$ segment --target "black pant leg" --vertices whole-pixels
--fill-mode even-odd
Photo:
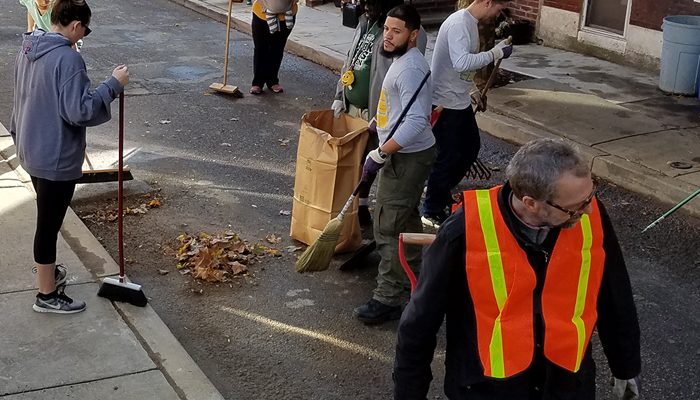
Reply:
[[[278,76],[284,54],[284,49],[288,38],[291,32],[291,30],[286,27],[285,21],[280,21],[280,30],[271,35],[269,59],[270,64],[269,67],[269,74],[266,83],[268,87],[270,87],[279,83],[279,78]]]
[[[259,86],[262,88],[268,79],[271,60],[269,56],[270,52],[271,34],[268,25],[266,21],[253,14],[251,25],[254,46],[253,75],[252,86]]]
[[[75,181],[52,181],[40,178],[32,177],[32,182],[37,195],[37,221],[33,249],[35,262],[39,264],[48,264],[55,263],[56,259],[56,245],[58,233],[59,232],[69,205],[73,196],[76,183]]]
[[[422,209],[423,215],[441,215],[452,202],[451,190],[460,182],[476,159],[480,148],[480,137],[473,110],[469,107],[462,110],[444,109],[433,129],[438,152],[437,158],[432,168],[428,181],[425,200]]]

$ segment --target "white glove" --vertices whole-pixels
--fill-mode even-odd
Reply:
[[[640,382],[639,377],[636,377],[632,379],[625,380],[614,378],[613,393],[614,399],[619,400],[635,400],[639,399],[640,387]]]
[[[506,47],[510,47],[510,52],[509,50],[508,55],[509,57],[512,52],[512,46],[509,42],[508,39],[505,39],[495,45],[490,51],[493,55],[494,59],[494,63],[495,62],[503,58],[504,58],[504,50]]]
[[[386,160],[387,156],[388,155],[382,152],[381,152],[380,148],[376,148],[368,153],[367,158],[369,158],[379,164],[383,164]]]
[[[334,100],[332,104],[331,108],[334,112],[334,116],[335,118],[339,118],[341,114],[344,110],[345,109],[344,102],[341,100]]]
[[[487,107],[487,101],[486,96],[482,96],[480,91],[476,85],[472,85],[472,87],[469,93],[471,100],[472,105],[475,107],[475,112],[482,112],[486,111]]]

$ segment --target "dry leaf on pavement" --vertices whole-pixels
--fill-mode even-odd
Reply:
[[[178,261],[177,268],[183,276],[188,270],[194,278],[210,282],[227,282],[238,276],[244,276],[248,274],[250,265],[262,257],[269,255],[275,257],[281,256],[281,251],[258,243],[250,246],[235,233],[228,231],[214,235],[203,232],[196,236],[181,234],[177,239],[179,244],[175,255]],[[268,235],[267,240],[279,243],[282,238],[275,235]]]

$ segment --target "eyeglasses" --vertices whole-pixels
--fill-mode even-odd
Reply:
[[[597,192],[598,184],[596,180],[593,180],[593,188],[591,193],[581,205],[575,210],[568,209],[548,200],[545,201],[548,205],[557,209],[569,215],[570,218],[573,218],[583,214],[585,209],[590,205]]]
[[[81,23],[83,26],[85,30],[84,37],[86,37],[93,31],[89,28],[88,24],[84,23],[81,20]]]

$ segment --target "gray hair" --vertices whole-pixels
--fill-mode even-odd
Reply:
[[[555,193],[557,182],[562,175],[569,173],[577,177],[584,177],[590,174],[590,170],[586,161],[578,148],[561,140],[547,139],[536,139],[525,144],[514,155],[506,169],[506,176],[516,197],[520,199],[524,196],[529,196],[535,199],[544,201],[552,199]]]

